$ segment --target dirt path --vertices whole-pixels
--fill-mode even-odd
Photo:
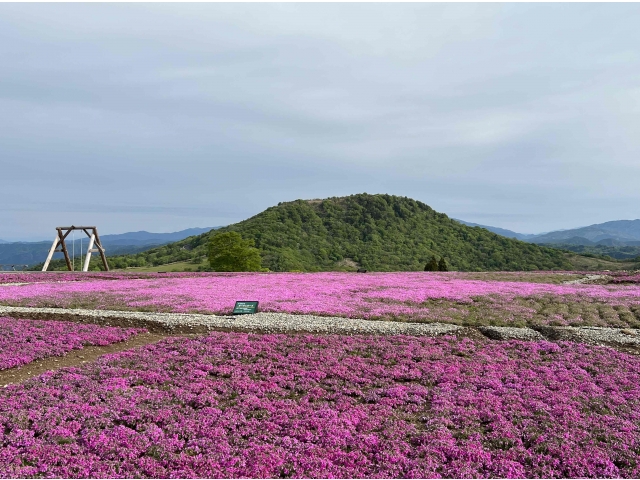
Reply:
[[[40,360],[36,360],[28,364],[22,366],[0,371],[0,388],[10,384],[21,383],[31,378],[48,371],[57,370],[61,368],[80,366],[86,363],[93,362],[99,357],[105,354],[115,353],[158,342],[172,335],[165,334],[143,333],[130,338],[128,340],[105,346],[86,346],[79,350],[72,350],[63,356],[53,357],[48,357]]]

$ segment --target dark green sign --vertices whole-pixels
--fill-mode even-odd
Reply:
[[[236,301],[233,312],[234,315],[239,314],[252,314],[257,312],[259,301]]]

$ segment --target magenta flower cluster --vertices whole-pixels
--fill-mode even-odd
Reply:
[[[52,372],[0,391],[0,477],[321,477],[456,477],[640,477],[640,358],[604,348],[576,344],[520,341],[477,343],[469,339],[443,338],[253,335],[216,332],[207,337],[170,339],[136,350],[105,356],[94,364]]]
[[[599,303],[630,308],[640,305],[640,285],[563,285],[539,283],[470,280],[462,279],[456,272],[450,274],[423,272],[380,273],[363,275],[344,273],[327,272],[308,274],[287,273],[214,275],[200,277],[135,279],[56,283],[37,283],[0,288],[0,302],[36,306],[68,306],[87,305],[97,308],[125,308],[184,312],[195,311],[226,314],[231,311],[236,300],[258,300],[262,310],[266,311],[368,318],[402,318],[431,321],[447,321],[446,311],[435,316],[428,302],[436,300],[455,302],[458,306],[473,305],[474,301],[484,298],[495,302],[496,309],[513,310],[506,320],[534,315],[531,310],[514,304],[515,299],[529,298],[558,297],[561,301]]]
[[[27,364],[33,361],[54,356],[60,356],[74,349],[80,349],[88,345],[108,345],[125,340],[131,336],[147,331],[143,329],[130,328],[105,327],[88,324],[78,324],[70,322],[54,321],[28,320],[0,317],[0,371]]]

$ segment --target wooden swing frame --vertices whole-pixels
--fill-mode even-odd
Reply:
[[[54,240],[46,260],[42,269],[43,272],[47,271],[50,262],[55,252],[63,253],[69,271],[74,271],[74,269],[68,252],[65,240],[68,235],[73,231],[79,230],[84,232],[90,239],[82,271],[87,273],[92,252],[96,252],[100,254],[105,271],[109,271],[107,260],[105,254],[105,250],[101,244],[96,226],[72,226],[70,227],[56,227],[57,235]]]

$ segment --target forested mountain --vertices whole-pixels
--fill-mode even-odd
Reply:
[[[197,264],[206,254],[206,249],[210,236],[224,231],[237,231],[246,239],[252,240],[262,255],[263,266],[275,271],[303,270],[308,271],[351,269],[359,266],[372,271],[421,270],[432,256],[444,257],[453,270],[524,270],[565,269],[572,268],[565,255],[560,251],[503,237],[481,228],[466,226],[432,209],[426,204],[404,197],[381,195],[358,194],[353,196],[318,200],[303,200],[281,203],[239,223],[138,254],[110,258],[110,263],[115,269],[130,266],[162,265],[172,262],[193,260]]]

